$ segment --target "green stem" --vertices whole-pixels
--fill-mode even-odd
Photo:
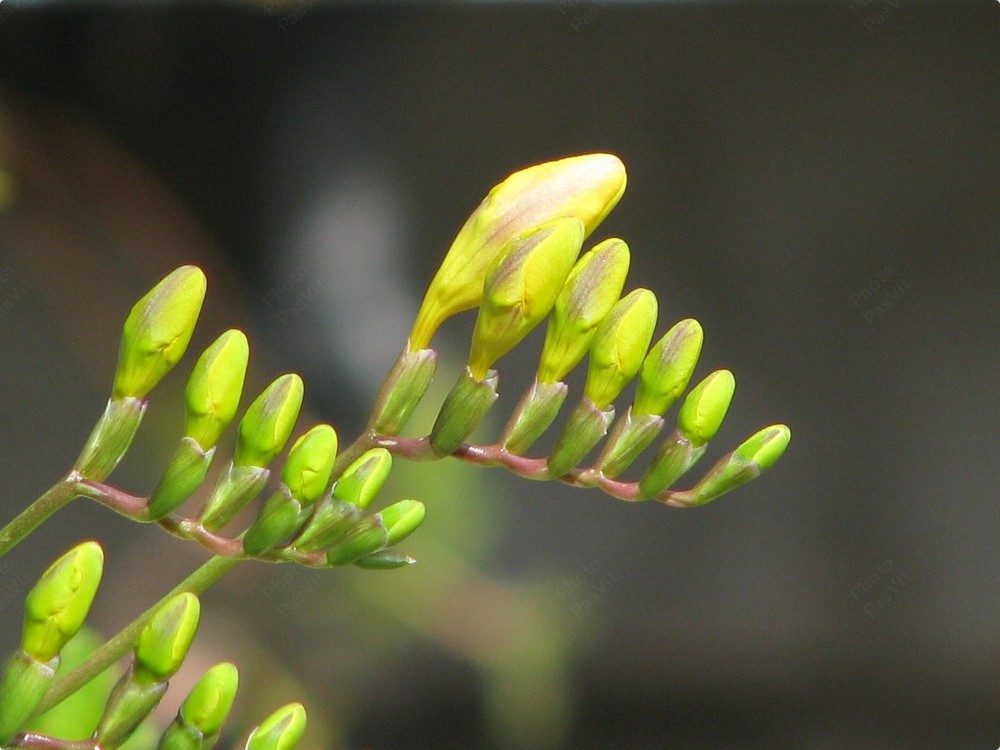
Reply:
[[[61,702],[133,649],[140,632],[157,611],[171,598],[183,592],[201,594],[244,560],[239,558],[213,557],[193,572],[160,600],[107,642],[67,675],[57,680],[48,691],[35,713],[34,718]]]
[[[17,516],[0,530],[0,559],[4,556],[52,515],[79,495],[76,489],[77,476],[75,472],[71,472],[34,501]]]

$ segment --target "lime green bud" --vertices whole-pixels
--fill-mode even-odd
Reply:
[[[414,564],[416,561],[411,557],[394,549],[385,549],[355,560],[352,564],[363,569],[374,570],[385,570],[396,569]]]
[[[297,374],[286,374],[273,381],[248,408],[240,423],[234,460],[234,465],[266,467],[283,449],[295,425],[303,401],[303,381]]]
[[[387,534],[389,546],[395,545],[413,533],[422,523],[425,517],[425,506],[417,500],[407,499],[398,501],[384,509],[377,515],[381,520]]]
[[[92,431],[83,449],[74,466],[81,477],[101,482],[111,473],[128,450],[140,425],[146,409],[147,403],[144,399],[131,397],[122,397],[109,399],[104,412]]]
[[[696,446],[676,429],[660,448],[639,483],[639,494],[645,498],[653,497],[669,487],[692,467],[706,451],[707,445]]]
[[[785,425],[779,424],[763,428],[745,441],[733,452],[719,461],[694,488],[682,495],[681,499],[693,505],[704,504],[733,489],[755,478],[775,463],[783,454],[790,441],[790,429]]]
[[[334,466],[338,444],[337,435],[333,427],[327,424],[322,424],[314,427],[302,436],[293,444],[283,468],[281,478],[293,496],[303,504],[307,505],[317,500],[327,489]]]
[[[360,523],[364,517],[361,510],[353,504],[332,498],[325,498],[314,506],[312,513],[302,530],[290,545],[303,552],[310,552],[325,549],[341,538]]]
[[[228,330],[203,352],[192,372],[186,388],[186,399],[187,409],[185,434],[196,441],[205,450],[215,445],[224,430],[235,416],[242,392],[249,356],[249,347],[245,334],[237,330]]]
[[[305,709],[301,704],[291,703],[277,710],[256,728],[251,733],[245,745],[245,750],[293,750],[304,732],[307,720]]]
[[[192,592],[184,592],[168,600],[145,626],[138,637],[135,649],[135,677],[138,682],[153,683],[167,681],[180,668],[196,632],[200,615],[200,602]]]
[[[580,463],[593,448],[607,433],[608,428],[614,417],[614,407],[602,409],[585,396],[571,414],[548,460],[547,466],[549,477],[554,479],[563,476]]]
[[[652,414],[637,414],[630,408],[617,422],[596,464],[597,468],[607,477],[613,478],[618,476],[627,469],[661,432],[664,423],[662,417]]]
[[[618,301],[598,328],[591,347],[585,394],[601,409],[607,408],[639,370],[646,355],[656,322],[657,314],[657,301],[654,293],[647,289],[637,289]]]
[[[426,349],[438,327],[450,316],[478,305],[482,299],[484,279],[487,271],[512,240],[560,217],[575,217],[583,224],[585,236],[590,234],[617,203],[625,189],[626,177],[624,166],[617,157],[607,154],[589,154],[536,165],[515,173],[494,188],[462,227],[430,285],[425,296],[410,336],[412,350]]]
[[[270,476],[270,470],[259,466],[236,466],[231,461],[218,478],[214,488],[200,515],[200,524],[209,531],[216,531],[222,528],[244,507],[262,492]]]
[[[552,423],[565,401],[568,391],[568,386],[561,382],[540,383],[536,380],[531,387],[524,395],[515,410],[505,430],[500,442],[508,452],[514,455],[523,455],[537,440]]]
[[[212,462],[215,452],[215,446],[205,451],[196,440],[190,437],[184,437],[150,497],[148,504],[149,518],[154,521],[159,520],[185,502],[204,481]]]
[[[580,258],[570,274],[555,303],[548,326],[538,371],[539,382],[546,383],[561,381],[565,376],[586,354],[598,327],[619,299],[628,272],[630,257],[628,246],[621,239],[610,239],[601,243]]]
[[[67,641],[75,635],[83,624],[97,591],[103,571],[103,551],[98,543],[90,541],[76,546],[56,560],[45,572],[26,598],[22,649],[38,662],[47,662],[57,656]]]
[[[257,517],[246,531],[243,538],[243,549],[246,554],[252,556],[259,556],[273,549],[292,535],[300,527],[302,516],[302,506],[290,493],[287,487],[283,485],[266,502]]]
[[[436,352],[429,349],[411,350],[407,347],[400,355],[381,388],[372,412],[375,416],[372,422],[373,430],[382,435],[397,435],[423,397],[433,377],[436,367]]]
[[[652,414],[663,415],[687,387],[699,358],[703,341],[703,329],[695,319],[685,319],[676,324],[652,347],[643,364],[639,379],[633,411],[638,414]]]
[[[0,686],[0,746],[7,747],[11,739],[22,730],[24,724],[30,719],[54,680],[59,662],[58,655],[47,662],[38,661],[22,651],[17,651],[7,665]]]
[[[186,350],[199,315],[206,291],[206,279],[202,270],[194,266],[182,266],[169,274],[135,304],[125,322],[113,392],[113,397],[144,397],[180,359]]]
[[[388,450],[381,448],[374,448],[367,451],[347,467],[334,486],[333,491],[334,498],[362,509],[367,508],[381,490],[392,468],[392,457]]]
[[[379,517],[374,515],[364,518],[350,531],[338,540],[327,551],[327,565],[332,566],[345,565],[382,550],[389,545],[388,534]]]
[[[479,380],[467,366],[445,400],[433,426],[430,436],[430,444],[435,453],[440,456],[448,455],[455,451],[479,424],[498,397],[497,388],[498,378],[495,372],[489,371],[485,379]]]
[[[487,272],[482,300],[473,334],[469,365],[474,376],[481,381],[496,361],[520,342],[551,310],[572,268],[584,237],[584,227],[577,218],[559,218],[515,239],[510,249],[501,254]]]
[[[696,446],[704,445],[716,434],[722,423],[730,405],[735,387],[735,379],[729,370],[719,370],[710,374],[689,393],[678,413],[678,430]]]
[[[212,740],[218,735],[231,709],[238,687],[238,670],[233,664],[224,662],[216,665],[207,670],[192,689],[180,708],[178,716],[183,722],[198,730],[208,740]],[[212,743],[207,741],[206,747],[210,747]]]

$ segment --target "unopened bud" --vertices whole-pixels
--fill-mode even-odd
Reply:
[[[297,374],[286,374],[273,381],[248,408],[240,423],[237,444],[233,461],[236,466],[249,466],[266,467],[283,449],[295,425],[303,400],[303,381]]]
[[[618,301],[598,328],[591,347],[585,393],[601,410],[607,408],[638,372],[646,355],[657,319],[657,301],[653,292],[647,289],[637,289]]]
[[[694,446],[699,446],[708,442],[716,433],[722,424],[731,402],[735,387],[734,377],[729,370],[719,370],[710,374],[689,393],[679,411],[677,420],[679,429]]]
[[[703,341],[702,326],[695,319],[686,319],[675,324],[650,350],[641,368],[633,411],[638,414],[664,414],[687,387],[699,358]]]
[[[194,439],[206,451],[215,445],[224,430],[235,416],[242,392],[249,356],[249,347],[245,334],[237,330],[228,330],[204,351],[193,369],[186,388],[186,403],[187,409],[185,435]]]

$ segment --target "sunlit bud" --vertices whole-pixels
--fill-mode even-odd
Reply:
[[[637,414],[630,408],[616,423],[609,438],[595,465],[601,473],[610,478],[616,477],[626,470],[660,433],[664,423],[662,417],[652,414]]]
[[[571,217],[557,219],[515,239],[510,249],[501,254],[487,272],[482,299],[472,339],[469,361],[471,372],[481,381],[496,361],[520,342],[549,313],[571,270],[582,245],[584,233],[583,224],[577,219]]]
[[[467,366],[445,400],[434,424],[430,436],[430,444],[435,453],[440,456],[448,455],[455,451],[480,423],[489,409],[498,397],[497,389],[498,377],[494,371],[489,371],[484,379],[480,380],[473,375]]]
[[[150,497],[148,505],[150,520],[159,520],[186,501],[205,480],[216,450],[214,446],[206,451],[202,449],[197,441],[189,437],[184,437]]]
[[[282,485],[264,504],[260,512],[243,536],[243,550],[247,555],[258,556],[268,552],[290,537],[300,527],[302,506],[290,493],[287,487]]]
[[[235,416],[242,392],[249,355],[249,348],[245,334],[237,330],[229,330],[224,333],[210,346],[205,350],[194,367],[186,388],[186,420],[185,435],[194,439],[206,451],[215,445],[222,433]]]
[[[500,441],[504,448],[513,455],[523,455],[537,440],[552,423],[563,405],[568,392],[568,386],[563,382],[541,383],[536,380],[522,398],[511,417]]]
[[[291,703],[277,710],[251,732],[243,750],[293,750],[304,732],[307,720],[305,709],[301,704]]]
[[[704,504],[758,476],[776,462],[783,454],[790,440],[790,429],[785,425],[779,424],[763,428],[745,441],[733,452],[719,461],[695,487],[683,494],[682,499],[689,504],[698,505]]]
[[[436,351],[429,349],[411,350],[407,347],[400,355],[382,386],[378,395],[372,413],[374,417],[371,425],[376,433],[384,435],[397,435],[423,397],[433,377],[436,367]]]
[[[679,411],[677,421],[679,430],[696,447],[707,443],[716,433],[722,424],[731,402],[735,387],[735,379],[729,370],[719,370],[710,374],[689,393]]]
[[[32,716],[54,680],[59,662],[58,655],[47,662],[39,662],[23,651],[18,650],[6,665],[6,670],[0,683],[0,746],[7,748],[9,742]]]
[[[630,261],[628,245],[620,239],[607,239],[581,257],[572,270],[555,303],[548,325],[538,371],[538,380],[543,383],[559,382],[583,357],[589,348],[597,328],[618,301],[626,279]]]
[[[381,520],[387,534],[389,546],[395,545],[413,533],[422,523],[425,517],[425,506],[417,500],[407,499],[398,501],[376,514]]]
[[[308,520],[301,531],[290,545],[295,548],[304,552],[318,551],[327,548],[360,523],[364,517],[361,510],[353,504],[328,497],[316,504]]]
[[[618,157],[608,154],[588,154],[536,165],[514,173],[493,189],[460,230],[428,289],[410,336],[411,349],[416,350],[427,348],[438,326],[450,316],[478,305],[482,299],[484,278],[487,270],[513,239],[559,217],[575,217],[583,224],[585,236],[590,234],[618,202],[625,189],[626,175],[624,166]]]
[[[38,662],[47,662],[57,656],[67,641],[75,635],[83,624],[96,594],[103,571],[103,551],[98,543],[91,541],[78,545],[64,554],[49,567],[29,593],[25,602],[25,617],[22,641],[22,649]]]
[[[231,709],[238,687],[238,671],[233,664],[224,662],[216,665],[206,671],[192,689],[179,710],[179,718],[199,731],[206,739],[211,740],[218,735]],[[212,746],[210,741],[205,747]]]
[[[303,400],[303,381],[297,374],[286,374],[273,381],[248,408],[240,423],[234,460],[234,465],[266,467],[283,449],[295,425]]]
[[[293,496],[306,506],[318,499],[327,489],[334,466],[338,444],[337,436],[333,427],[327,424],[322,424],[314,427],[298,439],[290,450],[282,471],[281,480],[288,488]]]
[[[102,481],[112,472],[131,445],[145,412],[147,403],[144,399],[132,397],[122,397],[109,399],[104,412],[92,431],[80,455],[74,465],[75,469],[82,477],[96,481]]]
[[[606,435],[609,426],[614,417],[614,407],[603,409],[594,404],[590,399],[584,397],[571,414],[547,462],[549,477],[554,479],[563,476],[578,465],[601,439]]]
[[[184,592],[168,600],[156,613],[139,634],[135,649],[135,679],[140,682],[165,682],[180,668],[196,632],[200,615],[200,602],[192,592]]]
[[[345,565],[381,550],[388,546],[388,534],[378,517],[366,517],[349,532],[336,542],[327,552],[327,565],[332,566]]]
[[[204,273],[196,266],[183,266],[173,271],[136,303],[125,321],[113,391],[113,398],[130,397],[143,398],[182,357],[188,345],[200,312],[206,291],[206,279]]]
[[[651,340],[657,317],[657,301],[653,292],[647,289],[637,289],[618,301],[596,331],[590,351],[585,393],[600,409],[607,408],[639,371]]]
[[[270,470],[259,466],[238,466],[230,462],[218,478],[215,486],[199,517],[200,524],[210,531],[216,531],[222,528],[244,507],[262,492],[270,475]]]
[[[655,496],[675,482],[697,462],[706,451],[707,446],[703,445],[696,447],[676,429],[659,449],[639,483],[639,494],[646,499]]]
[[[699,358],[703,341],[702,326],[695,319],[685,319],[674,325],[649,351],[641,369],[633,411],[638,414],[652,414],[663,415],[687,387]]]
[[[333,497],[362,509],[367,508],[381,490],[392,468],[392,457],[388,450],[379,447],[368,450],[346,468],[334,486]]]
[[[377,570],[385,570],[396,569],[414,564],[416,560],[409,556],[394,549],[384,549],[354,561],[353,565],[364,569]]]

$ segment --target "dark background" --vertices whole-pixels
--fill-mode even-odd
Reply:
[[[696,316],[707,332],[699,373],[730,366],[738,380],[736,401],[705,466],[758,427],[782,420],[794,430],[790,450],[771,473],[715,504],[691,512],[623,504],[599,495],[454,465],[402,467],[396,491],[428,502],[428,526],[410,541],[420,565],[391,574],[243,569],[207,598],[198,659],[235,659],[245,674],[234,734],[285,701],[302,697],[310,713],[312,746],[393,748],[993,748],[1000,743],[1000,511],[996,446],[1000,253],[1000,7],[996,2],[708,3],[632,6],[577,0],[544,6],[182,5],[65,7],[7,0],[0,7],[0,386],[0,521],[9,518],[71,463],[106,395],[120,323],[133,299],[179,262],[198,261],[211,278],[201,344],[229,325],[249,330],[258,385],[288,369],[304,373],[311,416],[335,423],[345,440],[360,427],[376,384],[402,342],[424,286],[457,227],[490,187],[517,167],[574,153],[605,150],[619,154],[629,168],[629,190],[595,238],[622,235],[633,249],[629,287],[648,286],[660,296],[661,332],[681,317]],[[200,560],[197,552],[80,503],[0,564],[1,645],[14,646],[20,599],[53,551],[89,534],[107,541],[110,568],[94,624],[111,633]],[[177,429],[168,394],[184,383],[169,383],[118,483],[141,491],[170,452]],[[537,345],[501,364],[507,409],[529,377]],[[440,342],[454,366],[464,354],[468,320],[449,326]]]

